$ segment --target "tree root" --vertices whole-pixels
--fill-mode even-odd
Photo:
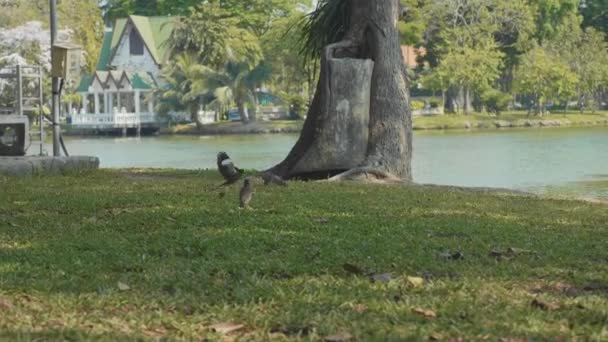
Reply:
[[[384,184],[403,184],[407,183],[406,181],[389,173],[379,170],[375,168],[367,167],[358,167],[345,172],[330,178],[326,181],[330,182],[353,181],[365,183]]]

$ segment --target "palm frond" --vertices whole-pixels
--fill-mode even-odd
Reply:
[[[330,44],[335,43],[343,39],[350,24],[350,0],[320,0],[316,9],[305,17],[296,25],[289,30],[296,29],[300,31],[300,53],[304,58],[305,64],[309,64],[320,56],[324,47]]]

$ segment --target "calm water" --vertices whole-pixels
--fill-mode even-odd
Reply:
[[[414,140],[415,150],[413,165],[415,180],[420,183],[429,183],[464,186],[508,188],[538,192],[580,196],[608,198],[608,128],[579,129],[536,129],[474,132],[416,132]],[[246,168],[265,169],[283,158],[297,139],[297,135],[248,135],[244,136],[219,136],[205,137],[171,136],[136,138],[67,138],[66,143],[71,155],[94,155],[100,157],[103,168],[141,167],[198,169],[203,168],[215,168],[215,156],[218,151],[227,151],[238,165]]]

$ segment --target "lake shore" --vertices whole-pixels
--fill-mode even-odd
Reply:
[[[449,114],[437,116],[418,116],[413,118],[413,130],[419,131],[430,130],[492,130],[514,128],[596,127],[601,126],[608,126],[608,112],[600,112],[593,114],[582,114],[573,112],[552,114],[541,117],[535,116],[528,116],[526,112],[510,112],[493,116],[486,114],[455,115]],[[262,121],[245,124],[238,122],[222,122],[205,125],[199,130],[193,125],[179,125],[161,129],[160,134],[203,135],[256,134],[289,133],[300,133],[304,121],[285,121]]]

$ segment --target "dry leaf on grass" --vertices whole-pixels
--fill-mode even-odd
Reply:
[[[122,291],[127,291],[131,289],[130,286],[125,283],[121,282],[118,282],[117,285],[119,290]]]
[[[462,252],[458,251],[459,252],[445,252],[440,254],[439,256],[441,259],[448,260],[459,260],[464,258],[464,254]]]
[[[143,332],[143,334],[149,337],[163,337],[167,335],[167,329],[166,329],[163,327],[159,327],[157,328],[153,328],[145,329]]]
[[[437,317],[435,316],[437,316],[435,312],[431,310],[419,308],[413,308],[412,311],[413,313],[424,317],[428,319],[432,319]]]
[[[392,280],[392,276],[391,273],[377,273],[379,274],[374,274],[370,275],[370,279],[372,282],[379,283],[387,283],[391,281]]]
[[[544,311],[553,311],[559,309],[559,305],[552,303],[543,301],[537,298],[536,298],[532,301],[531,305],[532,307],[540,309]]]
[[[0,311],[4,310],[8,310],[14,307],[11,301],[5,298],[0,297]]]
[[[315,218],[313,221],[318,224],[325,224],[329,223],[329,219],[324,217],[317,217],[319,218]]]
[[[417,288],[423,287],[424,283],[424,279],[420,277],[409,277],[408,275],[407,280],[408,287]]]
[[[334,342],[349,341],[353,339],[353,337],[351,334],[347,333],[338,333],[333,335],[325,337],[325,339],[324,340],[328,342]]]
[[[244,328],[244,324],[237,324],[228,322],[226,323],[218,323],[211,326],[209,328],[215,332],[225,335],[235,332]]]

